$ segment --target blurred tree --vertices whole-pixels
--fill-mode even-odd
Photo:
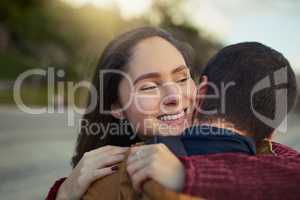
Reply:
[[[1,72],[7,72],[5,73],[1,73],[0,78],[5,79],[9,78],[12,79],[16,77],[21,72],[29,68],[46,67],[46,65],[58,64],[59,65],[65,64],[67,60],[66,52],[64,50],[67,46],[66,42],[55,32],[55,19],[49,15],[48,6],[51,1],[41,0],[22,0],[14,1],[4,0],[0,2],[0,27],[8,33],[8,46],[6,50],[1,52],[1,57],[0,61],[1,67]]]
[[[67,79],[85,79],[91,72],[93,67],[97,61],[97,58],[108,41],[118,33],[132,27],[137,26],[136,20],[126,21],[119,16],[119,11],[117,7],[109,8],[97,8],[89,5],[77,8],[71,6],[60,0],[20,0],[16,1],[2,0],[0,3],[0,30],[5,31],[9,37],[6,42],[8,45],[5,51],[0,49],[0,79],[14,79],[23,71],[29,68],[52,67],[63,68],[67,73]]]
[[[65,79],[70,80],[77,81],[90,78],[99,56],[106,44],[117,34],[127,29],[140,25],[139,20],[134,20],[126,21],[119,15],[119,11],[117,7],[107,8],[97,8],[92,6],[74,7],[60,0],[15,0],[17,1],[2,0],[0,3],[0,86],[14,82],[6,80],[14,80],[23,72],[30,68],[45,68],[52,67],[65,70],[66,74]],[[12,91],[0,91],[0,96],[8,97],[2,102],[12,103]],[[46,83],[46,78],[35,81],[29,79],[27,83],[35,85],[43,88]],[[41,95],[47,94],[43,91]],[[31,87],[26,87],[28,91]],[[77,96],[84,96],[79,94]]]
[[[213,55],[220,49],[224,46],[221,43],[212,38],[204,36],[200,28],[195,26],[191,23],[183,10],[183,4],[186,3],[182,0],[155,0],[149,15],[153,16],[146,19],[150,24],[152,23],[156,24],[172,33],[178,39],[186,42],[191,45],[193,50],[194,56],[192,71],[193,77],[198,77],[209,58]]]
[[[126,20],[121,17],[119,8],[116,6],[105,8],[95,7],[87,4],[81,7],[73,7],[61,0],[18,0],[14,1],[6,0],[0,0],[0,44],[0,64],[0,80],[5,79],[14,80],[21,73],[30,68],[43,68],[52,67],[64,69],[67,80],[77,80],[90,79],[99,57],[103,49],[110,40],[118,34],[125,31],[141,25],[153,25],[160,26],[171,32],[179,39],[187,42],[196,50],[194,56],[195,59],[192,73],[195,77],[200,73],[202,68],[211,55],[219,49],[222,45],[211,38],[204,37],[200,29],[187,20],[186,14],[182,11],[184,1],[180,0],[160,0],[154,1],[153,6],[144,16],[133,18]],[[41,80],[39,84],[46,83],[46,80]]]

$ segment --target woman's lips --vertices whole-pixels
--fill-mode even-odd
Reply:
[[[157,118],[164,123],[168,125],[179,125],[183,123],[186,119],[186,113],[187,109],[184,109],[180,112],[179,112],[172,114],[165,114],[158,117]]]

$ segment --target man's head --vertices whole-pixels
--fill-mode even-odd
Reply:
[[[209,85],[206,87],[206,97],[202,103],[201,109],[202,111],[198,117],[201,122],[207,122],[221,120],[233,124],[235,129],[242,131],[259,139],[267,137],[276,129],[285,118],[287,114],[294,106],[297,94],[297,87],[295,75],[288,61],[282,54],[275,50],[262,44],[255,42],[245,42],[228,46],[219,51],[208,63],[202,75],[207,76]],[[217,95],[219,98],[213,98],[207,95]],[[207,111],[217,111],[209,115]]]

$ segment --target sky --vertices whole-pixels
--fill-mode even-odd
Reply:
[[[300,54],[298,48],[300,48],[300,1],[296,0],[185,0],[183,6],[183,11],[194,24],[200,28],[207,34],[217,39],[226,45],[244,41],[257,41],[265,44],[283,53],[288,59],[296,72],[300,74]],[[126,18],[142,15],[151,5],[152,0],[65,0],[76,6],[91,4],[102,7],[110,6],[114,3],[119,6],[122,16]]]
[[[295,71],[300,72],[300,52],[298,48],[300,48],[300,1],[294,0],[227,0],[190,0],[185,10],[196,14],[191,17],[194,23],[198,25],[222,41],[226,45],[244,41],[257,41],[265,44],[283,53],[287,57]]]

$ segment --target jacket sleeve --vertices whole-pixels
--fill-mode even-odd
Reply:
[[[55,200],[59,189],[63,182],[65,181],[66,177],[64,177],[59,179],[53,184],[53,185],[50,189],[47,195],[45,200]]]
[[[186,177],[183,192],[190,195],[199,196],[209,199],[246,199],[250,197],[253,199],[300,199],[300,192],[299,188],[300,178],[300,154],[292,149],[276,143],[273,143],[273,149],[277,155],[266,155],[248,156],[243,154],[229,153],[193,156],[189,157],[180,157],[180,159],[184,165],[186,170]]]

